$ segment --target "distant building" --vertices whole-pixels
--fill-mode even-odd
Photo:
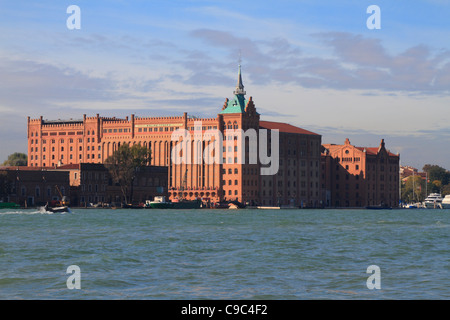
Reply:
[[[70,195],[70,184],[69,173],[66,171],[53,171],[48,168],[30,167],[19,166],[17,167],[0,167],[0,174],[5,175],[9,186],[9,192],[8,199],[3,200],[14,202],[25,207],[42,206],[53,200],[62,200],[61,195],[69,197]]]
[[[418,169],[411,166],[400,166],[400,177],[402,181],[402,182],[406,182],[408,178],[414,176],[418,176],[425,180],[427,179],[427,173],[425,172],[419,172]]]
[[[361,207],[384,204],[393,207],[397,207],[399,203],[399,154],[393,154],[386,149],[384,139],[382,139],[378,148],[374,147],[356,147],[350,144],[350,142],[347,138],[343,145],[327,144],[323,144],[322,161],[322,186],[324,190],[325,204],[329,207]]]

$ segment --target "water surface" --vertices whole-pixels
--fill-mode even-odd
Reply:
[[[72,213],[43,213],[35,209],[1,209],[0,214],[0,299],[7,299],[442,299],[450,299],[449,263],[450,259],[450,210],[413,209],[407,210],[207,210],[150,210],[73,209]],[[68,290],[66,283],[70,275],[65,272],[70,265],[78,265],[81,271],[81,289]],[[369,265],[377,265],[380,269],[381,290],[369,290],[366,285]]]

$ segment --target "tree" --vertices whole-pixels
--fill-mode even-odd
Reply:
[[[427,172],[429,181],[433,181],[437,180],[441,181],[442,185],[445,185],[450,183],[450,172],[449,172],[445,169],[437,165],[426,164],[423,168],[423,172]]]
[[[450,195],[450,184],[448,184],[442,187],[442,196],[444,197],[446,195]]]
[[[6,161],[4,161],[3,165],[6,166],[27,166],[27,155],[23,153],[16,152],[10,155],[9,155]]]
[[[442,187],[442,182],[439,180],[434,180],[431,185],[431,192],[435,193],[439,193],[441,191]]]
[[[425,181],[419,176],[410,176],[407,180],[402,186],[401,195],[402,200],[408,203],[422,201],[426,198],[425,191]]]
[[[140,168],[149,164],[151,160],[151,151],[146,147],[138,144],[131,147],[126,143],[124,143],[109,157],[105,160],[105,166],[108,170],[111,176],[112,180],[120,186],[123,198],[125,204],[132,203],[134,181]]]
[[[423,168],[424,171],[427,172],[428,180],[429,181],[428,186],[429,191],[435,193],[443,193],[443,190],[446,190],[450,187],[446,187],[450,184],[450,172],[443,168],[437,165],[426,164]]]

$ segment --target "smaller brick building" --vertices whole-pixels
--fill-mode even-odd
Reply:
[[[399,163],[400,155],[392,153],[386,149],[384,139],[381,140],[379,147],[358,147],[351,145],[348,138],[343,145],[327,144],[322,145],[322,183],[324,202],[327,207],[363,207],[377,205],[387,205],[391,207],[398,207],[399,201]]]
[[[63,165],[53,170],[69,172],[71,191],[71,206],[83,206],[113,204],[118,204],[122,203],[122,193],[120,187],[113,182],[106,167],[102,164],[88,163]],[[140,168],[132,188],[134,204],[145,203],[146,200],[150,200],[159,195],[168,196],[168,168],[163,166],[150,166]]]
[[[19,167],[0,167],[0,174],[8,187],[5,193],[3,200],[13,202],[25,207],[42,206],[53,200],[61,200],[61,195],[70,197],[70,184],[69,173],[66,171],[56,171],[46,168],[18,166]]]

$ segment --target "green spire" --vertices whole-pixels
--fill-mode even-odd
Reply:
[[[236,113],[244,113],[246,105],[248,102],[245,98],[244,96],[246,93],[244,89],[241,72],[241,65],[239,65],[238,80],[236,87],[236,90],[232,93],[234,93],[234,97],[231,99],[226,101],[225,106],[225,108],[220,112],[221,114]]]

